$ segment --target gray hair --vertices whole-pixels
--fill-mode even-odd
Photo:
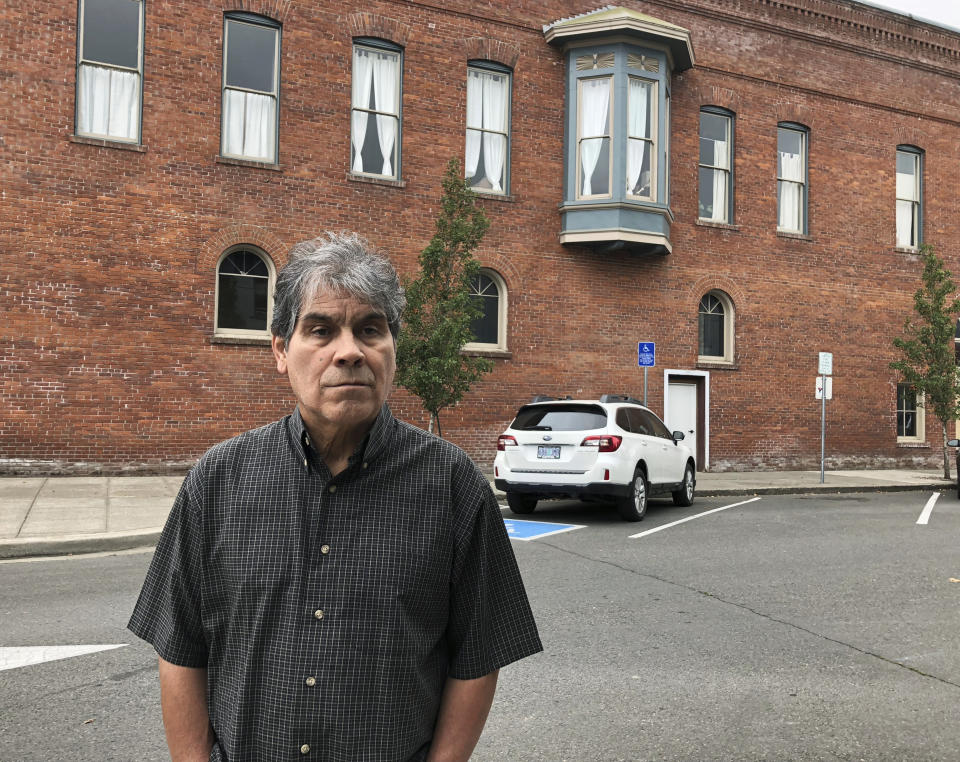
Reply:
[[[305,301],[322,291],[350,295],[384,312],[391,333],[396,340],[401,324],[401,317],[406,301],[396,270],[387,258],[373,250],[368,242],[355,233],[341,234],[328,232],[323,236],[296,244],[290,251],[288,262],[277,275],[271,333],[289,343]]]

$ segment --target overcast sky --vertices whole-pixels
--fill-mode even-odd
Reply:
[[[960,0],[866,0],[867,4],[912,15],[917,18],[945,25],[960,30]]]

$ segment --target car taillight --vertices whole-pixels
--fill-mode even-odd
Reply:
[[[614,435],[597,435],[586,437],[581,443],[581,447],[597,447],[599,452],[613,452],[617,450],[622,442],[622,437]]]
[[[508,447],[514,447],[518,446],[516,439],[510,435],[499,435],[497,443],[497,451],[504,451]]]

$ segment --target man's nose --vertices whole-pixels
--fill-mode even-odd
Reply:
[[[350,333],[344,332],[338,340],[335,346],[334,361],[339,365],[349,366],[362,364],[364,359],[364,354],[362,348],[355,337]]]

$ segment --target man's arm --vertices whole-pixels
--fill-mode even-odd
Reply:
[[[433,739],[427,762],[467,762],[482,733],[495,692],[498,675],[498,670],[479,678],[471,680],[447,679],[443,693]]]
[[[206,698],[207,669],[183,667],[159,658],[159,669],[162,715],[172,762],[207,762],[214,742],[214,734],[210,724]]]

